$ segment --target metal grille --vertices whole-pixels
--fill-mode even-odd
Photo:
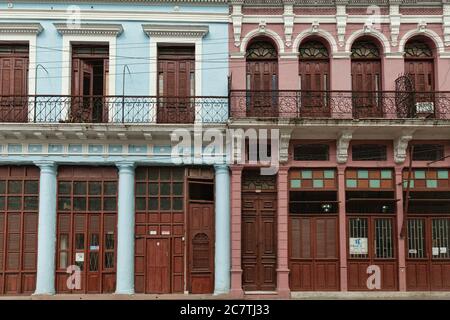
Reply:
[[[408,258],[425,258],[426,255],[425,250],[425,221],[422,219],[408,219]]]
[[[450,218],[442,218],[438,219],[432,219],[432,259],[449,259],[450,257],[449,249],[450,249],[449,239],[450,229]]]
[[[308,41],[300,46],[299,50],[301,59],[309,59],[328,58],[329,56],[327,48],[321,43],[322,42],[317,41]]]
[[[405,57],[408,58],[429,58],[433,57],[433,55],[432,51],[429,46],[425,43],[420,41],[416,41],[412,42],[408,42],[405,46]]]
[[[254,41],[247,49],[246,58],[249,59],[276,59],[277,57],[277,51],[273,44],[267,41]]]
[[[374,242],[375,252],[375,258],[393,258],[394,256],[392,231],[392,219],[385,219],[375,219],[375,238]]]
[[[350,238],[353,238],[368,239],[368,219],[366,218],[353,218],[349,219],[349,234]],[[368,256],[368,251],[365,253],[351,253],[350,251],[350,257],[353,258],[367,258]]]
[[[357,58],[355,59],[379,58],[380,56],[379,50],[377,46],[373,43],[368,41],[359,41],[354,44],[353,45],[351,49],[351,56],[353,59]]]

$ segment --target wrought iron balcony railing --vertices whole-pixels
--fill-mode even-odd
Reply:
[[[211,123],[222,123],[228,120],[228,97],[165,97],[131,96],[39,96],[0,96],[0,122],[7,122],[24,123],[28,122],[37,123],[184,123],[188,124],[196,122]]]
[[[230,94],[230,115],[232,119],[237,119],[249,117],[260,118],[316,118],[349,119],[373,118],[378,119],[431,119],[450,119],[450,92],[418,92],[382,91],[366,92],[344,91],[246,91],[232,90]]]

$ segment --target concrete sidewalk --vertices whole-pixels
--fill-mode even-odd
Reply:
[[[450,292],[293,292],[291,295],[291,300],[385,300],[450,300]],[[0,301],[3,300],[229,300],[234,298],[228,295],[216,295],[204,294],[200,295],[186,294],[167,294],[161,295],[143,294],[127,295],[105,294],[59,294],[51,296],[43,295],[21,296],[0,296]],[[276,300],[281,299],[275,295],[252,294],[245,296],[243,300],[259,300],[263,299]]]

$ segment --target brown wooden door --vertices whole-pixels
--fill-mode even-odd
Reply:
[[[434,108],[427,107],[427,103],[434,103],[434,65],[432,59],[421,60],[423,59],[406,59],[405,62],[405,73],[410,75],[414,81],[415,91],[415,97],[416,103],[420,103],[423,107],[416,107],[416,114],[424,116],[427,116],[434,113]]]
[[[116,280],[116,254],[117,240],[116,236],[117,214],[117,172],[116,168],[74,167],[60,167],[58,174],[58,190],[57,195],[58,199],[57,246],[56,288],[58,293],[114,293]],[[69,287],[67,281],[70,274],[66,269],[71,266],[77,266],[80,270],[81,288]]]
[[[300,106],[299,110],[302,117],[327,116],[330,114],[328,96],[326,92],[329,88],[329,64],[328,60],[321,59],[323,60],[300,60],[299,69],[300,84],[301,88]]]
[[[212,293],[214,289],[214,245],[215,241],[214,236],[214,204],[209,204],[191,203],[189,217],[189,244],[190,252],[189,257],[190,278],[189,291],[195,294],[208,293]]]
[[[194,121],[195,113],[194,99],[195,95],[195,52],[194,48],[159,48],[158,53],[158,106],[157,119],[159,123],[190,123]]]
[[[94,75],[93,64],[88,60],[74,58],[72,61],[72,92],[71,115],[72,122],[92,122],[92,116],[94,100]]]
[[[274,291],[276,287],[277,242],[277,236],[276,215],[277,209],[276,193],[244,193],[242,199],[242,249],[243,289],[246,291]]]
[[[381,117],[382,113],[380,95],[379,91],[381,91],[381,62],[377,59],[373,59],[369,60],[352,60],[351,68],[353,99],[353,116],[357,118],[377,117]]]
[[[135,208],[136,212],[135,267],[135,292],[140,293],[156,293],[148,290],[148,284],[161,280],[151,278],[160,277],[147,269],[149,249],[147,239],[167,239],[171,244],[166,246],[170,261],[170,276],[169,287],[170,293],[182,293],[186,290],[185,286],[186,280],[186,248],[185,244],[188,240],[185,227],[186,214],[185,203],[185,168],[157,167],[137,167],[136,172],[136,187]]]
[[[339,241],[338,232],[338,221],[337,217],[314,217],[291,215],[290,220],[289,250],[290,286],[291,290],[298,291],[318,291],[339,290],[339,262],[338,245]]]
[[[18,53],[15,51],[14,46],[8,46],[10,52],[6,54],[0,54],[0,121],[3,122],[27,122],[28,118],[28,97],[27,99],[28,92],[28,48],[26,48],[27,51]]]
[[[36,271],[37,247],[38,212],[39,178],[39,169],[36,167],[18,166],[0,166],[0,294],[9,294],[13,295],[22,294],[31,294],[35,291]]]
[[[408,218],[408,233],[406,253],[407,290],[416,291],[450,291],[450,218],[446,217],[423,217]]]
[[[348,246],[348,286],[349,290],[364,291],[369,290],[367,283],[369,276],[367,272],[367,268],[372,265],[380,267],[381,273],[381,290],[385,291],[392,290],[397,290],[398,284],[398,276],[395,232],[396,228],[395,219],[391,217],[364,217],[348,217],[348,224],[347,236]]]
[[[277,60],[257,60],[253,61],[251,60],[246,62],[247,76],[247,90],[251,90],[248,94],[248,106],[247,115],[252,116],[272,116],[276,117],[278,114],[278,64]]]
[[[147,239],[147,273],[153,276],[147,278],[146,289],[147,292],[156,293],[170,293],[171,284],[170,283],[170,255],[171,251],[170,246],[170,239],[166,238],[161,238],[157,239],[153,238],[151,239]]]

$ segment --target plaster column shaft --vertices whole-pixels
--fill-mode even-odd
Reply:
[[[340,287],[341,291],[348,291],[347,260],[347,237],[346,230],[347,224],[345,204],[345,166],[338,166],[338,189],[339,211],[339,238],[340,266]]]
[[[118,206],[117,259],[117,277],[116,294],[134,294],[134,257],[135,235],[135,164],[131,162],[117,163],[119,171],[118,202]]]
[[[399,291],[406,291],[406,268],[405,245],[405,239],[400,237],[401,230],[404,216],[403,199],[403,179],[402,175],[403,169],[402,167],[396,167],[395,170],[396,199],[401,199],[397,203],[397,229],[393,231],[398,240],[398,261],[399,269],[398,267],[399,283]]]
[[[242,278],[241,255],[241,215],[242,204],[241,203],[242,198],[241,191],[242,172],[243,168],[238,166],[232,166],[231,169],[232,173],[231,178],[231,288],[230,293],[235,298],[242,298],[244,293],[242,287]]]
[[[230,226],[231,222],[230,184],[230,179],[229,170],[227,165],[215,165],[215,235],[216,239],[215,244],[215,285],[214,294],[224,294],[229,293],[230,289],[231,252],[231,230]]]
[[[279,296],[285,298],[290,298],[289,278],[288,257],[288,167],[280,167],[278,172],[277,187],[278,191],[277,206],[278,210],[277,215],[277,236],[278,240],[277,245],[277,258],[278,262],[277,273],[277,291]]]
[[[57,178],[57,165],[53,162],[49,161],[35,162],[35,164],[40,167],[39,211],[38,226],[38,242],[37,265],[37,277],[35,294],[51,295],[55,294],[55,267],[56,233],[56,210]]]

